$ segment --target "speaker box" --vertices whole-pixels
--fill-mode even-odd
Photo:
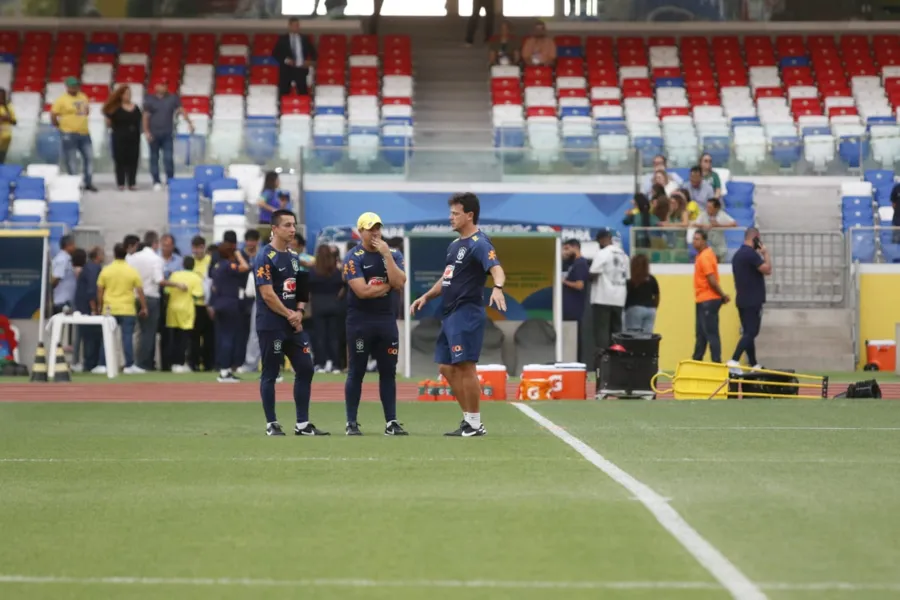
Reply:
[[[650,384],[653,377],[658,371],[658,355],[637,355],[626,352],[618,352],[604,351],[597,357],[596,384],[596,398],[603,398],[614,396],[623,397],[638,396],[645,397],[654,395]]]
[[[770,373],[755,373],[749,372],[742,375],[740,379],[745,380],[740,384],[742,393],[747,394],[763,394],[770,397],[777,396],[797,396],[800,389],[795,385],[777,385],[781,383],[799,384],[799,379],[790,375],[795,370],[782,370],[785,375]],[[729,381],[729,397],[738,397],[738,382]],[[750,396],[760,398],[764,396]]]

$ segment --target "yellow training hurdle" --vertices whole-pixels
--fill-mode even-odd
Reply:
[[[651,388],[658,395],[666,394],[671,392],[676,400],[683,400],[763,398],[816,399],[828,398],[828,377],[764,369],[743,368],[741,373],[732,373],[726,364],[701,361],[686,360],[679,363],[674,374],[662,372],[656,374],[651,380]],[[657,380],[661,377],[671,379],[671,388],[662,390],[657,387]],[[772,379],[761,378],[745,379],[746,375],[771,375]],[[814,395],[810,393],[804,394],[803,390],[818,390]]]

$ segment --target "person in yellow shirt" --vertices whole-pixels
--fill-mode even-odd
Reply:
[[[140,316],[145,318],[148,312],[141,278],[137,270],[126,262],[126,248],[121,242],[114,246],[114,261],[102,269],[97,279],[97,305],[101,308],[102,314],[115,317],[122,335],[122,344],[125,357],[125,374],[140,374],[146,372],[134,364],[133,339],[136,317],[135,294],[140,305]]]
[[[74,175],[76,168],[76,153],[81,154],[83,165],[84,189],[90,191],[97,191],[92,182],[92,159],[93,151],[88,123],[89,111],[89,99],[80,89],[80,83],[76,77],[70,77],[65,80],[67,92],[55,100],[51,109],[51,123],[60,130],[62,142],[62,149],[67,170],[70,175]]]
[[[169,277],[169,281],[174,287],[165,289],[168,296],[166,315],[166,327],[170,338],[172,373],[184,373],[191,372],[191,368],[185,365],[186,354],[194,326],[197,311],[204,308],[195,306],[197,301],[202,301],[204,296],[203,282],[201,278],[195,271],[195,259],[189,255],[183,259],[183,269],[174,273]]]
[[[209,371],[213,369],[214,347],[214,330],[212,317],[208,314],[206,299],[209,288],[209,270],[211,262],[211,257],[207,250],[206,239],[198,235],[191,239],[191,249],[194,260],[193,271],[200,277],[204,287],[204,293],[202,297],[195,299],[196,314],[189,353],[189,367],[195,371],[200,371],[202,362],[202,370]]]
[[[4,164],[10,144],[12,136],[12,127],[17,124],[15,113],[12,106],[8,101],[7,91],[3,88],[0,88],[0,164]]]

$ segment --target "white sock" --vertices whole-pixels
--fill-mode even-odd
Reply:
[[[267,427],[270,427],[279,423],[276,421],[274,421],[272,422],[267,423]]]
[[[230,373],[231,372],[227,369],[224,369],[220,371],[220,377],[227,377]]]
[[[309,423],[307,422],[300,422],[296,423],[296,428],[301,430],[306,428],[307,427]]]
[[[481,425],[481,420],[480,413],[467,413],[466,420],[473,429],[479,429]]]
[[[468,422],[470,413],[464,411],[463,414],[464,417],[464,421]]]

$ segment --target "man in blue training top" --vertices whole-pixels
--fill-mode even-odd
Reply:
[[[393,296],[402,292],[406,282],[402,253],[390,248],[382,238],[382,221],[376,213],[368,212],[360,216],[356,223],[362,242],[347,253],[343,266],[343,276],[350,289],[347,301],[346,333],[349,358],[345,394],[347,420],[346,434],[352,436],[362,435],[357,419],[363,380],[370,355],[376,360],[379,376],[379,390],[386,424],[384,435],[407,435],[396,419],[396,371],[399,347],[399,337]]]
[[[289,246],[296,230],[296,216],[289,210],[276,210],[271,215],[272,235],[270,243],[260,250],[254,262],[253,269],[256,286],[256,322],[262,362],[260,390],[267,423],[266,434],[270,436],[285,436],[275,414],[275,383],[286,355],[295,372],[294,395],[296,410],[295,435],[310,436],[330,435],[309,423],[309,409],[313,368],[309,339],[302,327],[304,304],[308,299],[308,275],[301,270],[297,253],[290,250]]]
[[[430,299],[441,296],[443,314],[441,332],[436,343],[435,360],[440,366],[440,372],[448,382],[463,411],[464,418],[458,429],[444,435],[460,437],[483,436],[487,433],[481,422],[479,406],[481,391],[476,368],[482,346],[486,317],[484,302],[484,288],[489,272],[495,282],[488,303],[501,311],[507,310],[503,289],[505,275],[491,242],[477,227],[481,203],[476,195],[469,193],[459,193],[449,199],[451,227],[461,236],[449,245],[444,274],[428,292],[414,302],[411,307],[411,314],[416,314]]]

